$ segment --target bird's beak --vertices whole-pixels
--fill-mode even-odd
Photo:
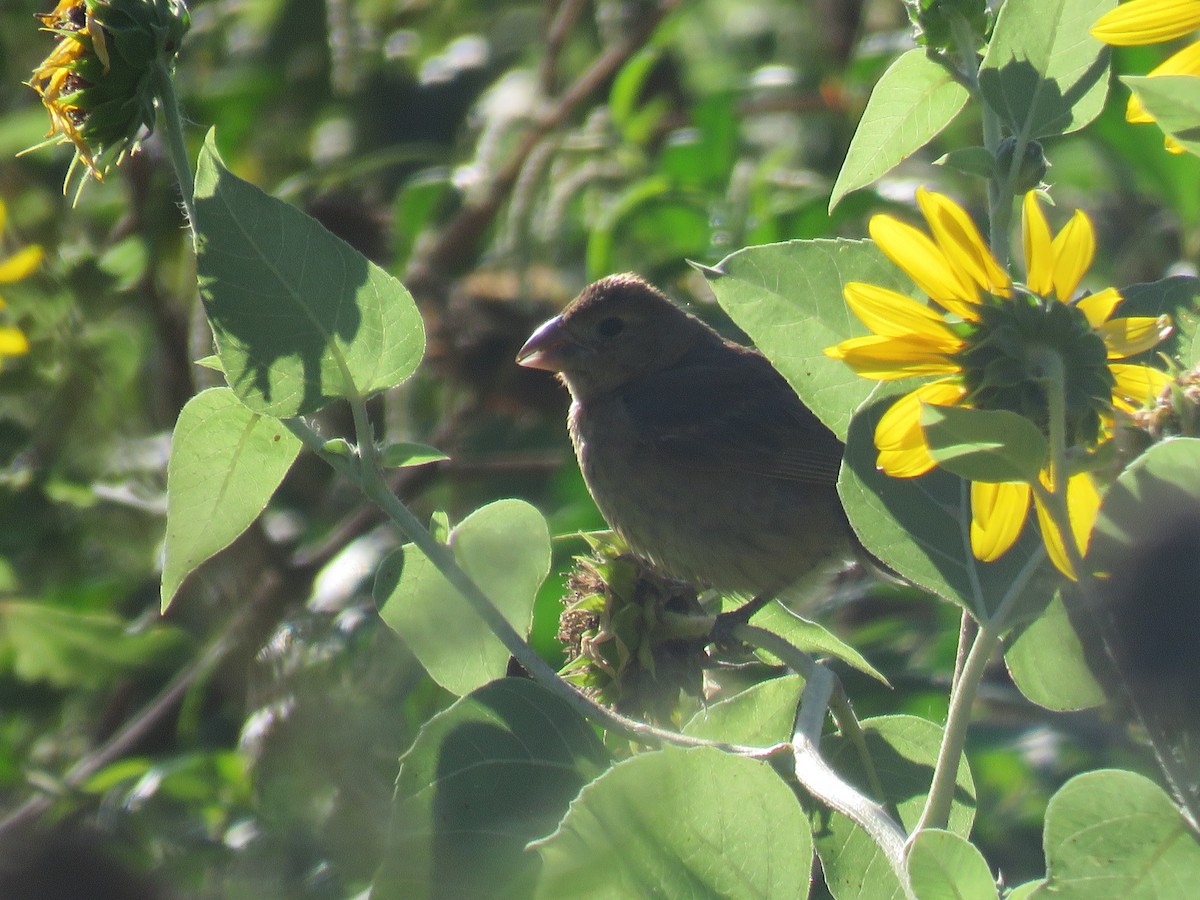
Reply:
[[[564,362],[571,346],[571,341],[562,325],[561,316],[557,316],[540,325],[517,353],[516,362],[522,366],[556,372],[561,371]]]

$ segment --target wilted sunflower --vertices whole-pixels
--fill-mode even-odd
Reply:
[[[34,71],[28,84],[39,94],[52,122],[46,140],[24,153],[49,145],[71,143],[75,153],[64,184],[64,192],[80,163],[86,168],[81,186],[90,176],[102,181],[106,171],[134,150],[145,133],[153,129],[160,76],[169,77],[183,36],[189,26],[189,16],[182,0],[61,0],[52,12],[38,16],[44,30],[56,36],[53,50]]]
[[[968,214],[948,197],[922,189],[916,195],[930,234],[884,214],[873,217],[868,228],[876,243],[942,310],[874,284],[848,283],[843,292],[850,309],[875,333],[825,349],[828,356],[845,361],[858,375],[886,381],[925,375],[940,376],[896,400],[879,421],[875,433],[879,469],[895,477],[917,477],[936,467],[919,420],[922,403],[1016,412],[1048,432],[1050,411],[1039,354],[1050,351],[1063,361],[1066,447],[1088,451],[1107,437],[1114,408],[1132,412],[1153,399],[1170,380],[1166,374],[1148,366],[1115,362],[1152,348],[1171,331],[1166,317],[1110,318],[1123,299],[1114,288],[1074,300],[1079,283],[1093,260],[1095,244],[1091,222],[1079,211],[1053,239],[1034,192],[1025,195],[1023,229],[1027,275],[1025,284],[1015,284],[994,258]],[[1032,494],[1047,552],[1061,572],[1076,577],[1060,533],[1031,483],[971,483],[971,543],[974,556],[983,561],[995,560],[1014,544],[1025,523]],[[1066,493],[1075,549],[1084,553],[1099,503],[1097,488],[1087,471],[1069,475]],[[1051,492],[1056,476],[1048,459],[1039,480]]]

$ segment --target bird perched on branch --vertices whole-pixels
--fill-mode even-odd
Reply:
[[[727,340],[634,274],[610,276],[587,287],[563,312],[538,328],[517,355],[520,365],[557,372],[572,396],[568,427],[585,481],[604,518],[634,551],[674,577],[722,590],[770,599],[808,573],[850,549],[853,539],[835,488],[843,444],[802,403],[785,380],[759,352]]]

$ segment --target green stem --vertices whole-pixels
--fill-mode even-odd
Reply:
[[[912,836],[927,828],[943,828],[947,826],[956,784],[958,770],[963,753],[974,700],[990,659],[1003,634],[1007,631],[1011,622],[1013,609],[1027,582],[1044,560],[1045,554],[1043,549],[1031,555],[994,612],[976,632],[957,681],[953,686],[945,728],[930,789],[922,815]],[[959,635],[965,640],[970,639],[971,629],[963,629]]]
[[[367,498],[375,502],[409,540],[423,553],[462,596],[530,675],[581,715],[602,727],[622,733],[631,740],[650,745],[666,743],[689,747],[707,746],[754,758],[766,758],[786,748],[783,744],[765,748],[728,744],[683,735],[630,719],[595,703],[577,691],[550,667],[517,632],[482,590],[458,564],[448,548],[436,540],[392,492],[380,468],[363,399],[355,395],[350,398],[360,449],[359,459],[325,451],[325,439],[300,418],[284,419],[284,423],[308,448],[357,485]]]
[[[172,76],[165,65],[159,64],[154,73],[159,104],[160,131],[165,135],[168,152],[182,196],[182,201],[192,234],[193,248],[196,242],[196,219],[194,201],[195,186],[193,173],[185,142],[181,116]]]

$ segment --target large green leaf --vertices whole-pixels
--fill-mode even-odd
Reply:
[[[708,748],[686,750],[670,749],[640,755],[618,764],[582,790],[555,833],[535,845],[544,862],[536,896],[544,898],[581,897],[597,898],[658,897],[789,898],[807,898],[812,860],[812,837],[803,812],[790,788],[768,765]]]
[[[394,898],[528,896],[538,869],[538,858],[525,845],[553,830],[577,792],[607,765],[606,754],[588,723],[550,692],[527,679],[503,679],[481,687],[425,723],[412,748],[402,758],[396,788],[390,837],[370,896],[379,900]]]
[[[830,197],[829,206],[830,212],[845,194],[870,184],[927,143],[950,123],[964,106],[969,95],[967,89],[953,78],[947,68],[932,61],[922,49],[912,49],[900,56],[876,83],[850,145]]]
[[[852,412],[878,388],[876,383],[856,376],[844,363],[825,357],[823,349],[869,331],[849,310],[842,295],[845,284],[852,281],[870,282],[908,295],[913,289],[912,282],[869,241],[838,240],[792,241],[742,249],[704,271],[721,306],[797,391],[804,403],[844,441]],[[900,385],[887,385],[889,392],[901,389]]]
[[[895,810],[906,832],[913,829],[921,816],[944,731],[931,721],[911,716],[896,715],[866,719],[861,722],[869,753],[886,795],[872,798]],[[836,900],[900,900],[906,895],[877,844],[849,818],[820,806],[814,806],[811,815],[817,851],[828,887]],[[831,736],[822,741],[822,752],[833,767],[865,793],[874,796],[852,744],[841,736]],[[974,818],[975,790],[966,759],[962,759],[958,768],[955,794],[949,820],[949,830],[964,837],[968,835]]]
[[[461,695],[505,674],[509,652],[455,589],[423,554],[410,544],[382,563],[375,584],[375,598],[384,622],[397,632],[433,678],[446,689]],[[545,520],[535,508],[519,499],[500,500],[473,512],[450,533],[449,544],[458,563],[483,590],[518,633],[525,634],[529,627],[536,594],[550,567],[550,540]]]
[[[1044,836],[1047,878],[1031,897],[1063,900],[1092,900],[1101,897],[1141,900],[1191,897],[1200,881],[1200,845],[1177,808],[1157,785],[1140,775],[1125,770],[1103,770],[1084,773],[1070,780],[1053,796],[1047,809]]]
[[[1007,0],[1001,8],[979,75],[981,90],[987,102],[1013,134],[1030,140],[1072,132],[1092,121],[1102,110],[1108,89],[1108,49],[1087,32],[1102,14],[1116,6],[1115,0]]]
[[[184,579],[193,570],[240,535],[262,511],[299,453],[301,442],[276,419],[250,411],[228,388],[213,388],[196,395],[185,405],[176,423],[168,468],[168,503],[164,561],[161,586],[161,607],[165,612]]]
[[[199,158],[195,194],[198,283],[228,382],[242,401],[257,412],[283,417],[307,414],[342,396],[365,395],[400,384],[416,369],[424,350],[424,329],[412,298],[401,284],[310,217],[229,172],[222,163],[211,131]]]
[[[949,831],[930,829],[919,832],[909,849],[908,865],[912,889],[918,900],[994,900],[997,896],[995,881],[984,858],[978,849],[962,836]]]

